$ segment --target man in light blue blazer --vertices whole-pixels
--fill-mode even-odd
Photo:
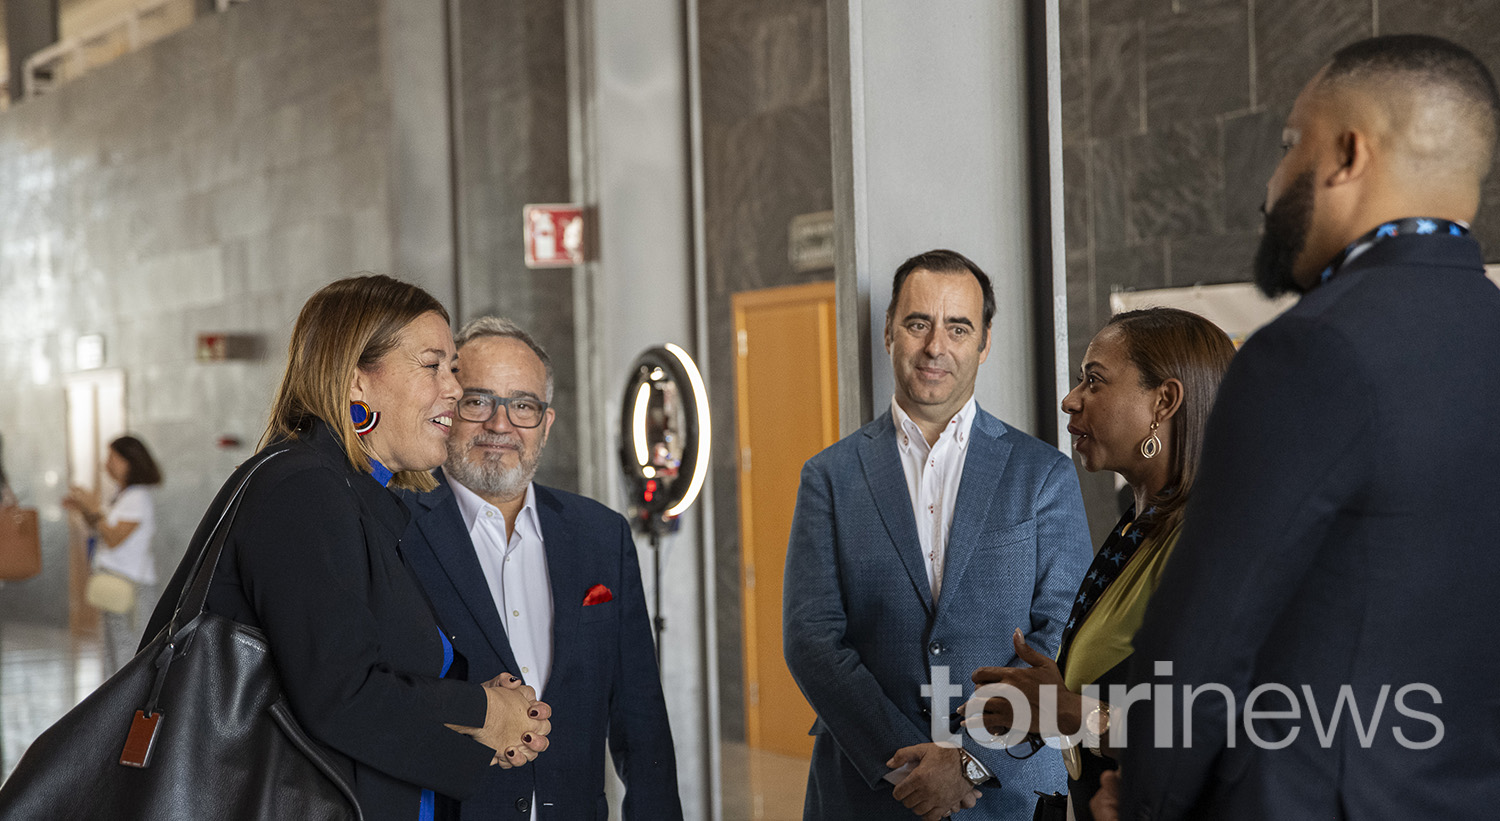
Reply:
[[[988,278],[974,263],[956,252],[937,250],[908,259],[897,271],[884,334],[897,385],[890,410],[805,463],[789,542],[784,587],[784,648],[789,669],[818,715],[803,818],[825,821],[945,817],[962,809],[965,818],[1029,820],[1039,791],[1063,790],[1066,775],[1057,752],[1047,747],[1023,761],[948,732],[948,713],[973,692],[968,676],[980,665],[1017,664],[1010,636],[1018,627],[1032,647],[1052,656],[1092,550],[1074,466],[1060,451],[1002,423],[978,407],[973,398],[976,370],[988,355],[995,299]]]

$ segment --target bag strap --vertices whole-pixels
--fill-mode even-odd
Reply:
[[[226,543],[231,526],[253,474],[267,462],[286,451],[285,449],[256,455],[257,461],[249,467],[241,478],[231,497],[225,504],[216,523],[196,561],[189,584],[185,585],[167,630],[168,636],[175,636],[178,630],[203,612],[211,583],[221,554]]]

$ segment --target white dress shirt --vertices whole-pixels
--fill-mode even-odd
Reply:
[[[553,600],[542,533],[536,507],[534,486],[528,485],[523,506],[517,515],[512,535],[507,537],[503,513],[449,475],[448,479],[475,550],[488,587],[504,624],[509,645],[520,669],[512,672],[534,689],[540,701],[550,673],[553,654],[552,628],[553,618]]]
[[[977,404],[972,396],[947,424],[935,443],[930,448],[921,429],[901,408],[893,395],[891,407],[898,438],[898,446],[933,600],[937,601],[941,591],[946,550]],[[884,779],[898,785],[913,767],[909,764],[887,774]],[[984,765],[976,761],[986,777],[991,775]]]
[[[542,533],[536,507],[534,484],[528,484],[523,506],[517,514],[512,533],[507,537],[504,513],[446,473],[493,599],[503,622],[511,650],[520,671],[510,671],[536,690],[536,698],[540,701],[549,676],[553,652],[552,632],[553,601]],[[538,820],[538,803],[533,792],[531,799],[530,821]]]
[[[946,550],[976,407],[975,399],[971,397],[945,427],[935,443],[930,448],[920,428],[901,408],[893,396],[891,407],[898,438],[898,447],[934,603],[938,600],[941,590]]]

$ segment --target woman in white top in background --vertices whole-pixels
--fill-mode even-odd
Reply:
[[[93,569],[123,577],[135,585],[134,609],[125,613],[102,612],[103,628],[104,673],[107,678],[133,657],[157,598],[155,564],[151,544],[155,529],[154,506],[149,487],[161,483],[161,474],[156,462],[140,439],[123,435],[111,442],[104,467],[107,474],[120,488],[107,508],[101,506],[98,494],[75,486],[64,501],[64,505],[80,513],[92,532],[91,547]]]

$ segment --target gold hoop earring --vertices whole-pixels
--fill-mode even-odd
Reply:
[[[1162,443],[1156,433],[1159,423],[1153,422],[1150,427],[1151,433],[1149,437],[1142,441],[1140,448],[1140,452],[1143,457],[1147,459],[1153,459],[1159,454],[1162,448]]]

